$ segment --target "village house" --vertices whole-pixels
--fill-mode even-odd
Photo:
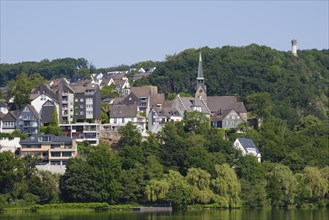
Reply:
[[[32,105],[28,104],[29,105],[26,105],[22,111],[20,111],[16,121],[16,128],[20,130],[23,133],[31,135],[32,134],[37,134],[39,131],[41,126],[41,122],[40,117],[38,113],[34,107]]]
[[[258,162],[261,162],[261,154],[259,150],[251,139],[243,138],[237,138],[233,144],[236,149],[241,150],[243,156],[248,155],[252,155],[256,157],[257,157]]]

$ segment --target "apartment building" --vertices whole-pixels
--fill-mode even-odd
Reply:
[[[75,142],[72,138],[64,136],[57,136],[50,134],[39,134],[33,135],[25,139],[20,141],[21,148],[20,152],[20,156],[24,157],[24,156],[31,154],[39,157],[42,161],[36,168],[43,170],[47,170],[54,173],[64,173],[66,168],[67,161],[71,158],[77,156],[77,148]]]

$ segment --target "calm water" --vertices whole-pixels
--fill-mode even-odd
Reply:
[[[169,220],[240,220],[329,220],[329,209],[317,209],[315,210],[213,210],[191,211],[175,211],[171,213],[143,213],[122,211],[97,213],[93,212],[68,212],[62,213],[58,212],[36,213],[4,213],[0,214],[0,220],[8,219],[39,220],[97,220]]]

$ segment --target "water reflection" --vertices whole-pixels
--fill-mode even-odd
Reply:
[[[94,220],[166,220],[219,220],[283,220],[329,220],[329,209],[300,210],[294,209],[289,210],[277,209],[266,209],[260,210],[240,209],[238,210],[203,210],[181,211],[174,211],[170,213],[165,212],[153,213],[127,212],[128,211],[103,212],[97,213],[88,211],[74,212],[64,212],[56,211],[33,213],[25,212],[27,213],[4,213],[0,214],[0,220],[14,219],[27,220]]]

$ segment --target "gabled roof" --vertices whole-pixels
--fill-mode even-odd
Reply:
[[[246,149],[256,149],[254,150],[258,153],[260,153],[258,149],[254,143],[251,139],[243,138],[238,138],[238,140],[242,146],[245,150],[247,152],[249,151]]]
[[[167,108],[159,107],[155,107],[153,108],[159,116],[163,116],[169,118],[172,116],[182,117],[179,112],[178,112],[176,108],[172,107]]]
[[[40,116],[36,110],[33,105],[27,104],[26,106],[34,116],[36,119],[40,119]]]
[[[72,143],[72,139],[70,137],[66,136],[56,136],[52,134],[36,134],[20,141],[20,144],[24,144],[39,143],[50,143],[54,144],[59,143]],[[51,140],[47,141],[45,140],[47,139],[41,139],[44,138],[48,138]]]
[[[140,102],[139,98],[133,93],[131,93],[128,95],[123,99],[121,100],[116,104],[127,105],[132,105]]]
[[[126,118],[137,117],[137,111],[138,107],[135,103],[134,105],[114,105],[111,107],[110,114],[110,118]]]
[[[127,81],[127,79],[112,79],[114,80],[114,84],[117,86],[123,86]]]
[[[2,118],[6,115],[4,113],[0,112],[0,120],[2,120]]]
[[[207,99],[207,105],[211,112],[216,112],[220,110],[224,110],[231,109],[235,106],[237,102],[237,98],[234,96],[208,96]]]
[[[98,86],[97,84],[87,83],[89,84],[77,85],[73,86],[74,92],[77,93],[83,93],[87,91],[85,90],[95,90],[99,87]]]
[[[125,99],[121,97],[116,97],[118,98],[114,98],[113,103],[113,105],[121,104],[119,103],[121,102]]]
[[[100,85],[102,86],[106,86],[111,82],[109,81],[113,81],[114,82],[112,78],[106,78],[102,80]]]
[[[207,105],[211,112],[213,113],[218,111],[221,110],[235,109],[236,112],[241,113],[246,113],[247,111],[243,103],[244,102],[237,102],[237,98],[234,96],[208,96],[207,99]]]
[[[206,105],[204,101],[198,98],[190,97],[179,97],[178,95],[177,99],[178,97],[181,101],[184,107],[187,112],[191,112],[195,111],[194,108],[195,107],[201,107],[201,112],[205,114],[209,114],[211,113]]]
[[[140,87],[131,87],[130,91],[135,94],[138,98],[143,97],[148,97],[149,95],[156,94],[157,92],[157,87],[155,86],[144,86]]]
[[[18,117],[18,111],[10,111],[5,115],[3,116],[2,121],[16,121]]]
[[[150,103],[151,107],[156,107],[160,104],[161,105],[163,105],[165,101],[165,95],[163,94],[152,94],[151,96]]]
[[[221,121],[228,115],[233,111],[237,114],[238,117],[240,117],[236,112],[234,109],[230,109],[226,110],[220,111],[216,113],[211,117],[211,121]]]

